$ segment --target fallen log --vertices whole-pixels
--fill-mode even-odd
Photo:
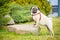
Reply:
[[[22,34],[31,33],[38,34],[40,30],[40,28],[38,27],[34,27],[34,25],[30,24],[26,24],[18,25],[20,24],[17,24],[13,25],[9,25],[7,28],[9,32],[16,32],[16,34]]]

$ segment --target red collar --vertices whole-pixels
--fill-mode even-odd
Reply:
[[[32,16],[34,16],[39,14],[40,15],[40,19],[38,20],[41,20],[41,13],[40,12],[36,14],[32,14]],[[32,18],[33,18],[34,17],[32,17]]]

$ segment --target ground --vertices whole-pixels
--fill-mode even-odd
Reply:
[[[22,34],[17,34],[13,32],[9,32],[5,28],[4,30],[0,30],[0,40],[60,40],[60,18],[53,18],[53,29],[55,34],[54,34],[55,36],[53,37],[50,36],[49,32],[45,26],[39,25],[41,27],[41,31],[40,31],[39,35],[35,35],[30,33],[30,34],[24,34],[23,36]],[[27,24],[33,24],[33,22],[29,22],[29,23],[27,23]],[[25,24],[26,24],[26,23]]]

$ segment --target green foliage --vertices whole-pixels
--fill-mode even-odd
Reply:
[[[0,6],[4,6],[2,5],[9,3],[10,0],[0,0]]]
[[[16,23],[22,23],[30,21],[32,21],[30,13],[30,6],[25,7],[27,6],[23,7],[18,4],[14,3],[12,3],[12,5],[11,3],[9,7],[11,8],[10,16],[11,15],[15,22]]]
[[[0,8],[0,26],[6,25],[10,19],[11,18],[4,18],[5,15],[9,13],[10,13],[10,9],[5,5],[1,7]]]

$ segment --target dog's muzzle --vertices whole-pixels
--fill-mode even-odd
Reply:
[[[32,11],[33,14],[37,13],[37,11]]]
[[[33,8],[32,11],[32,13],[35,13],[33,14],[37,13],[37,9]]]
[[[38,12],[34,11],[32,13],[34,14]]]

